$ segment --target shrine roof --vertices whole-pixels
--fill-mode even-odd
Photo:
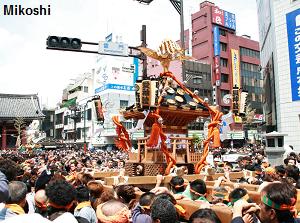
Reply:
[[[16,94],[1,94],[0,92],[0,119],[3,120],[8,120],[13,119],[19,117],[21,117],[25,119],[41,119],[45,117],[40,107],[39,100],[37,94],[30,94],[26,95]]]

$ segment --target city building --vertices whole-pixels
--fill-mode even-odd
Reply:
[[[41,131],[45,133],[45,137],[49,137],[54,138],[55,128],[55,109],[45,109],[46,108],[42,109],[42,111],[45,116],[45,117],[41,122]]]
[[[300,140],[299,136],[300,128],[300,68],[298,64],[300,63],[299,56],[300,49],[299,45],[300,37],[300,2],[295,0],[257,0],[257,5],[259,25],[259,31],[262,73],[264,78],[264,87],[265,91],[264,106],[264,112],[267,132],[276,131],[287,134],[284,144],[293,146],[295,150],[300,151]]]
[[[192,34],[191,38],[192,46],[192,54],[194,58],[212,65],[213,68],[212,83],[215,87],[216,93],[216,102],[220,107],[222,112],[226,113],[230,110],[233,110],[231,100],[227,100],[228,94],[232,94],[232,89],[235,87],[248,92],[248,102],[251,106],[258,114],[262,114],[262,79],[259,70],[260,61],[259,50],[259,42],[251,40],[250,36],[245,35],[241,36],[236,36],[236,23],[239,19],[233,14],[217,7],[215,4],[208,1],[205,1],[200,4],[200,10],[192,15]]]
[[[55,109],[55,138],[62,140],[68,145],[72,146],[76,143],[79,147],[83,146],[84,140],[84,133],[88,144],[91,140],[93,133],[94,125],[97,124],[92,117],[96,117],[95,107],[93,103],[89,103],[93,96],[93,85],[94,81],[93,76],[94,75],[93,71],[78,76],[74,81],[74,83],[70,84],[67,88],[63,90],[62,102],[59,107]]]
[[[192,49],[192,56],[196,59],[198,63],[211,66],[210,74],[211,78],[193,79],[194,86],[187,85],[189,87],[201,89],[203,84],[210,85],[207,89],[207,95],[199,95],[202,97],[209,97],[211,105],[215,104],[219,105],[221,111],[225,114],[233,110],[238,114],[243,110],[240,106],[240,99],[239,95],[245,90],[248,94],[246,104],[256,111],[256,116],[263,114],[262,108],[263,92],[263,81],[260,71],[260,62],[259,43],[251,39],[251,37],[246,35],[240,36],[236,36],[236,23],[238,20],[234,14],[218,8],[213,2],[205,1],[200,4],[200,10],[191,15],[192,31],[185,31],[185,43],[186,49]],[[233,126],[234,132],[231,133],[231,138],[236,139],[253,138],[258,131],[249,131],[250,134],[244,133],[240,117],[237,117]],[[169,69],[182,81],[189,79],[190,73],[190,69],[182,69],[181,62],[172,62]],[[159,74],[162,70],[157,61],[151,59],[148,64],[149,74]],[[190,67],[188,64],[184,67]],[[185,70],[185,74],[181,71]],[[202,123],[201,128],[204,128]]]
[[[135,101],[135,93],[134,84],[138,77],[139,69],[139,61],[135,58],[117,57],[103,56],[99,56],[96,62],[95,68],[94,85],[94,93],[100,96],[102,104],[104,119],[103,125],[99,126],[95,130],[95,136],[92,144],[96,147],[109,146],[114,144],[114,138],[116,137],[115,126],[112,120],[112,116],[119,115],[122,110],[129,106],[134,105]],[[123,125],[128,129],[133,128],[133,120],[124,120]],[[133,138],[138,134],[143,137],[143,133],[134,133]]]
[[[0,119],[1,145],[1,149],[15,148],[22,144],[24,145],[27,144],[27,140],[26,129],[30,124],[34,120],[42,120],[45,116],[40,107],[38,96],[35,94],[26,95],[12,94],[0,94]]]

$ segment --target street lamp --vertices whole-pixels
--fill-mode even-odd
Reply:
[[[80,110],[79,110],[78,106],[71,106],[69,107],[70,113],[68,111],[67,115],[69,118],[73,120],[74,124],[74,143],[76,147],[77,134],[77,132],[76,125],[77,123],[80,119],[80,113],[79,115]]]
[[[92,97],[94,98],[89,99],[84,106],[84,126],[83,130],[84,140],[84,152],[85,154],[87,149],[86,140],[86,110],[88,103],[93,101],[95,100],[99,100],[100,98],[100,96],[99,95],[95,95],[95,96]]]

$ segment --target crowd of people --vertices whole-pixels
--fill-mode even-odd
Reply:
[[[298,222],[295,207],[297,199],[297,190],[300,186],[299,171],[300,155],[293,152],[285,159],[282,165],[271,166],[266,158],[264,151],[258,148],[245,149],[245,154],[240,156],[235,164],[223,160],[223,156],[230,151],[218,150],[212,152],[213,162],[205,168],[203,172],[212,171],[224,174],[216,180],[211,194],[209,194],[205,180],[199,179],[189,182],[183,177],[186,172],[184,167],[174,168],[168,187],[161,186],[164,176],[157,175],[157,184],[151,189],[140,188],[126,184],[116,184],[112,188],[93,178],[95,172],[114,171],[124,174],[124,166],[127,159],[127,154],[116,150],[109,151],[101,150],[85,153],[71,150],[41,151],[34,153],[11,151],[1,151],[0,156],[0,221],[6,222],[46,222],[125,223],[129,222],[138,223],[196,222],[220,223],[222,221],[211,207],[214,205],[228,207],[232,209],[232,222],[236,223],[275,222]],[[243,184],[254,184],[259,185],[258,190],[261,194],[261,201],[259,205],[252,202],[249,198],[247,190],[242,187]],[[179,200],[188,200],[197,202],[200,208],[187,218],[185,209],[179,205]],[[223,186],[222,182],[231,182],[230,175],[231,171],[244,171],[244,176],[234,183],[234,188]]]

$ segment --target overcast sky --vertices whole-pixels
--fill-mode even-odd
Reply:
[[[78,74],[90,71],[95,63],[95,55],[60,51],[46,50],[46,38],[50,35],[73,37],[79,37],[84,41],[97,42],[105,39],[108,34],[112,32],[116,35],[121,35],[124,42],[131,46],[140,46],[140,29],[143,24],[147,25],[147,41],[150,48],[156,49],[163,39],[168,38],[179,40],[180,22],[178,13],[168,0],[155,0],[149,5],[143,5],[133,0],[18,0],[0,0],[0,93],[23,94],[38,93],[43,103],[53,108],[61,99],[62,91]],[[256,7],[256,0],[210,0],[222,9],[236,14],[237,30],[238,35],[248,34],[253,39],[258,41],[258,29]],[[3,4],[20,4],[24,7],[37,7],[41,4],[46,7],[51,5],[51,16],[3,16]],[[199,4],[204,0],[184,0],[185,29],[190,26],[190,14],[200,10]]]

